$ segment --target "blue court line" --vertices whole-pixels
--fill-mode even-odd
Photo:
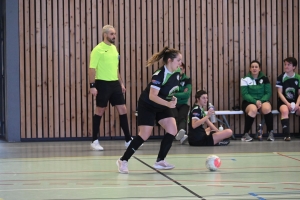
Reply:
[[[252,196],[257,197],[257,199],[262,200],[266,200],[266,199],[258,196],[257,194],[253,193],[248,193]]]

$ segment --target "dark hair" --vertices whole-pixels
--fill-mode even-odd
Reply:
[[[254,60],[250,62],[250,67],[251,69],[251,65],[254,63],[257,63],[258,64],[260,69],[261,69],[261,65],[259,61],[255,60]]]
[[[284,62],[292,63],[294,65],[292,66],[297,66],[297,62],[296,58],[292,57],[288,57],[284,59]]]
[[[147,66],[151,66],[152,65],[156,62],[160,60],[162,57],[163,59],[163,61],[166,65],[169,58],[173,60],[173,59],[177,57],[178,54],[180,54],[180,51],[176,49],[173,49],[168,47],[164,47],[160,52],[153,54],[151,58],[147,61]]]
[[[203,94],[207,94],[207,92],[203,90],[198,90],[195,95],[195,99],[197,102],[198,97],[199,99]]]
[[[182,62],[181,66],[182,66],[183,69],[186,69],[186,65]]]

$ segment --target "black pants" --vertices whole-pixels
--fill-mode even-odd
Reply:
[[[178,104],[175,106],[177,107],[172,109],[174,117],[176,120],[177,127],[178,131],[182,129],[185,129],[183,130],[187,131],[187,121],[188,117],[189,105],[185,104]]]

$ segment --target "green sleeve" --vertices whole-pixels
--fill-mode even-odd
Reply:
[[[271,84],[270,83],[266,83],[268,84],[265,84],[264,88],[265,90],[264,91],[264,95],[261,99],[261,101],[262,103],[268,101],[269,101],[270,98],[272,94]]]
[[[241,86],[241,92],[243,100],[245,100],[251,103],[254,103],[255,105],[256,101],[248,92],[248,86]]]
[[[179,92],[175,93],[175,95],[174,96],[179,99],[188,99],[190,97],[191,93],[191,84],[187,84],[184,89],[186,89],[187,87],[188,91],[186,92]]]

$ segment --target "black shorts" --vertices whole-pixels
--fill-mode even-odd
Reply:
[[[125,104],[125,100],[123,95],[121,86],[119,81],[110,81],[96,80],[95,83],[96,88],[98,92],[98,93],[96,97],[96,106],[101,107],[107,107],[108,101],[109,101],[112,106]]]
[[[248,105],[252,104],[256,106],[256,104],[248,102],[248,101],[243,100],[242,105],[242,110],[245,114],[246,112],[245,111]]]
[[[209,133],[211,134],[207,135],[205,132],[204,138],[203,136],[201,140],[193,141],[195,140],[190,140],[190,137],[189,140],[189,145],[192,146],[214,146],[213,133],[216,131],[213,131]]]
[[[173,113],[171,109],[166,107],[166,109],[156,108],[152,106],[140,99],[139,98],[138,105],[138,126],[145,125],[150,126],[154,126],[156,121],[156,123],[162,119],[166,118],[173,117]]]

